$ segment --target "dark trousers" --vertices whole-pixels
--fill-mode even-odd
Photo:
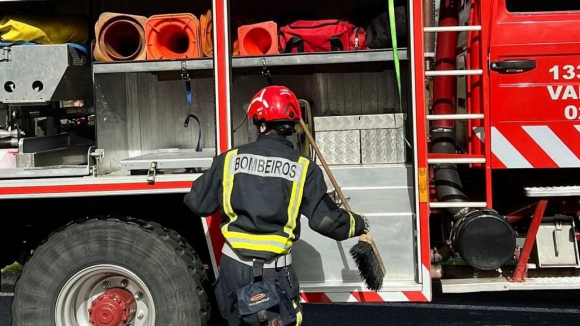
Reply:
[[[216,297],[221,315],[228,320],[230,326],[239,326],[236,322],[238,319],[237,313],[232,307],[233,297],[238,289],[252,283],[254,279],[252,267],[242,263],[222,254],[218,278],[215,287]],[[296,273],[291,265],[286,267],[272,268],[263,268],[263,279],[277,279],[292,300],[296,307],[300,307],[299,284]],[[297,318],[296,326],[300,326],[302,321],[302,315],[301,308]],[[289,277],[284,274],[288,271]]]

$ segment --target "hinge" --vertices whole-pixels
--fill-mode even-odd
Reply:
[[[104,149],[95,149],[91,154],[92,157],[99,161],[103,159],[105,154],[105,153]]]
[[[9,47],[5,47],[1,49],[0,50],[0,61],[4,61],[8,62],[11,61],[11,50]]]
[[[185,61],[181,61],[181,77],[183,81],[190,81],[190,77],[188,72],[187,69],[187,62]]]
[[[90,167],[90,170],[93,177],[97,177],[98,176],[99,166],[103,159],[105,154],[104,149],[95,149],[94,151],[90,153],[90,156],[95,159],[95,165]]]
[[[151,162],[150,167],[147,174],[147,182],[150,184],[154,184],[155,182],[157,166],[157,162]]]

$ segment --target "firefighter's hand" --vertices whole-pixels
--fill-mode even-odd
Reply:
[[[361,214],[361,216],[364,222],[364,233],[367,234],[370,232],[370,224],[367,217],[366,216]]]
[[[359,236],[363,234],[368,234],[370,231],[370,224],[368,218],[362,214],[356,212],[357,222],[356,232],[355,236]]]

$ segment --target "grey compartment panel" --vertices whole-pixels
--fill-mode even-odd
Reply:
[[[389,287],[400,286],[407,288],[415,283],[418,278],[417,269],[418,264],[416,234],[417,225],[414,204],[414,193],[412,189],[412,167],[407,165],[375,165],[371,166],[335,166],[330,168],[348,200],[352,210],[367,215],[371,225],[371,233],[374,237],[386,267],[387,273],[384,281]],[[349,251],[357,242],[357,238],[339,242],[325,237],[310,228],[306,216],[301,217],[301,239],[297,241],[293,250],[294,266],[305,290],[346,291],[356,288],[365,289]]]
[[[357,242],[357,238],[339,242],[325,237],[311,230],[307,218],[302,217],[301,222],[302,228],[301,239],[297,241],[293,250],[293,264],[303,289],[308,290],[309,282],[319,287],[321,283],[334,287],[359,285],[364,288],[354,262],[349,251]],[[387,271],[384,281],[416,281],[416,251],[414,235],[414,214],[402,214],[388,216],[374,216],[368,217],[372,227],[371,234],[375,234],[378,247]]]

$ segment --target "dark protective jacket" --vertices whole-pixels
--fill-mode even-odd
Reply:
[[[300,155],[289,140],[270,136],[259,136],[258,140],[241,146],[221,154],[215,158],[210,169],[194,181],[190,192],[184,197],[184,203],[196,214],[203,217],[211,215],[221,207],[221,230],[227,242],[240,254],[245,256],[268,259],[289,253],[294,241],[298,240],[300,235],[300,214],[309,218],[309,225],[315,232],[339,241],[363,234],[365,225],[363,219],[360,215],[339,208],[328,194],[322,171],[314,162]]]

